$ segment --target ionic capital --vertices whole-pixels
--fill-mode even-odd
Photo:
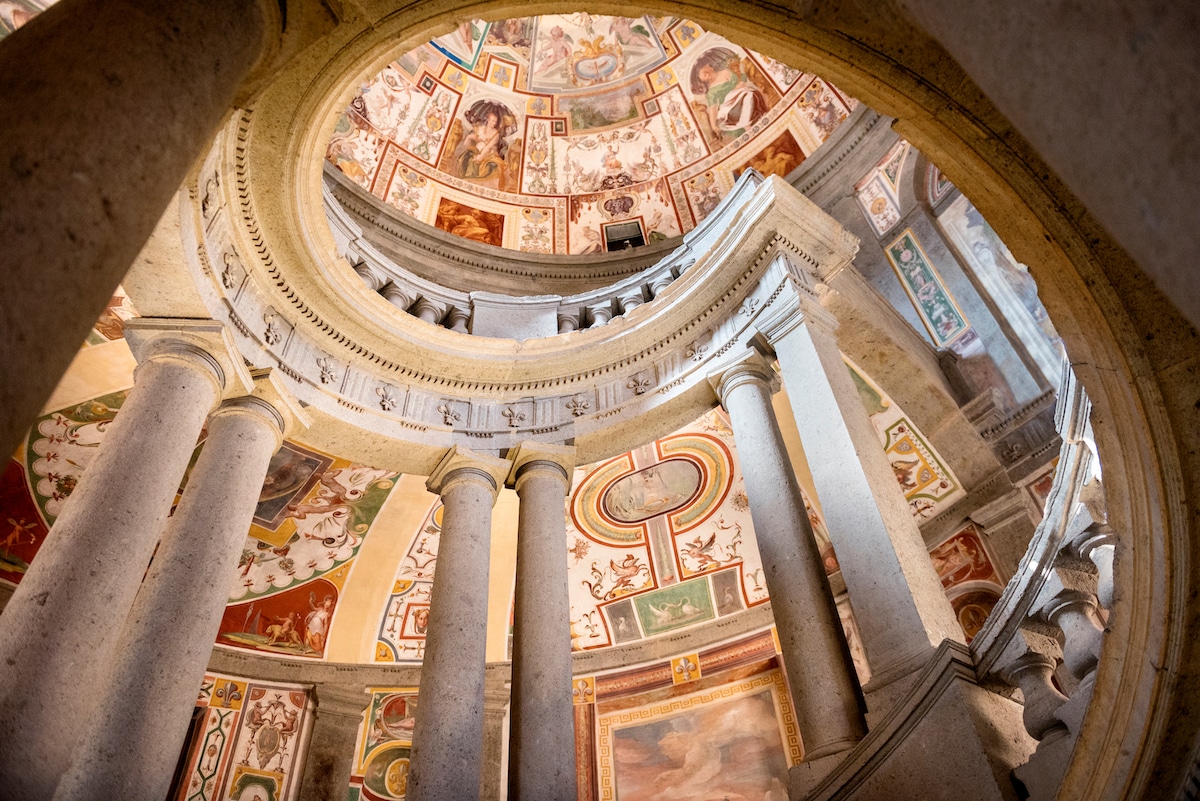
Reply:
[[[233,340],[231,332],[224,323],[213,320],[165,318],[134,318],[125,324],[125,337],[139,365],[152,361],[165,361],[183,365],[196,370],[212,380],[220,397],[235,397],[248,394],[253,390],[250,373]]]
[[[781,383],[777,375],[765,358],[755,350],[748,349],[737,362],[709,375],[708,379],[723,406],[729,393],[735,387],[748,383],[760,383],[772,394],[780,389]]]
[[[576,456],[575,447],[540,443],[532,441],[524,441],[507,454],[512,466],[508,475],[507,483],[519,492],[522,484],[526,478],[537,473],[553,475],[562,480],[564,495],[570,488]]]
[[[224,414],[251,414],[264,419],[277,434],[279,442],[305,430],[311,425],[311,419],[291,393],[283,385],[276,371],[269,369],[252,370],[253,390],[250,394],[225,400],[214,413],[214,416]]]
[[[447,452],[427,480],[427,488],[432,492],[443,495],[454,486],[461,483],[476,483],[488,490],[491,494],[494,501],[510,470],[512,464],[506,459],[480,453],[456,445]]]

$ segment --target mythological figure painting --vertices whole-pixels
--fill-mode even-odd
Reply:
[[[515,190],[519,172],[521,139],[511,140],[518,128],[516,115],[508,106],[495,100],[481,99],[470,105],[460,118],[454,120],[448,140],[441,168],[451,175],[486,185],[499,191]]]
[[[787,798],[786,792],[779,794],[787,785],[788,763],[771,689],[767,688],[727,700],[694,705],[674,714],[666,709],[661,717],[650,714],[647,721],[612,729],[616,798],[622,801],[677,801],[681,799],[710,799],[736,801],[761,801]]]
[[[771,105],[778,101],[778,94],[762,75],[749,57],[742,55],[727,47],[713,47],[701,54],[692,65],[689,84],[693,97],[692,105],[707,140],[714,151],[743,134],[752,125],[764,116]]]
[[[435,222],[435,226],[454,235],[486,244],[503,246],[504,215],[479,210],[444,198],[440,201]]]

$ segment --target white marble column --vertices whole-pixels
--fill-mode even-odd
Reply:
[[[141,362],[135,373],[135,384],[96,454],[0,619],[0,664],[4,665],[0,693],[0,785],[10,799],[49,799],[67,767],[82,724],[108,676],[121,630],[136,595],[208,413],[215,406],[227,381],[236,380],[228,353],[215,357],[223,342],[220,324],[197,323],[188,334],[164,332],[134,347]],[[132,335],[137,343],[143,331],[134,327]]]
[[[866,688],[870,693],[920,668],[943,639],[962,641],[963,636],[928,555],[927,549],[834,338],[837,323],[804,285],[791,284],[792,292],[779,297],[780,312],[759,322],[775,351],[824,516],[859,626],[872,677]]]
[[[520,499],[515,595],[511,711],[509,749],[508,798],[535,798],[550,801],[575,801],[576,793],[574,722],[571,698],[571,661],[567,556],[565,548],[566,498],[574,465],[574,448],[524,442],[510,458],[513,462],[512,480]]]
[[[482,766],[484,685],[491,514],[496,497],[512,465],[506,460],[457,447],[448,452],[429,479],[429,489],[440,494],[444,505],[442,530],[419,688],[407,797],[412,801],[455,801],[479,797]]]
[[[730,417],[754,526],[800,734],[804,744],[806,762],[848,750],[866,734],[862,696],[822,560],[771,403],[771,393],[779,387],[773,371],[761,356],[754,351],[710,379]]]
[[[256,374],[254,394],[224,401],[209,418],[207,437],[178,508],[169,522],[122,631],[112,669],[99,691],[95,711],[86,723],[71,766],[54,796],[57,801],[89,801],[98,797],[159,801],[166,797],[225,606],[269,463],[285,436],[301,426],[306,416],[267,369]],[[130,704],[129,688],[136,688],[138,703]]]
[[[163,3],[156,0],[73,0],[54,5],[4,41],[0,62],[6,85],[0,95],[0,264],[4,265],[6,295],[0,302],[0,385],[0,452],[10,453],[57,383],[229,107],[245,76],[280,33],[278,5],[272,0],[209,0],[205,2]]]

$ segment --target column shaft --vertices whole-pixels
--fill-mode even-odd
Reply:
[[[129,612],[209,410],[216,404],[220,387],[219,368],[196,349],[183,349],[152,357],[137,368],[134,387],[97,453],[0,619],[0,663],[5,665],[0,701],[0,785],[12,799],[49,799],[68,764],[81,719],[89,713],[108,671],[124,621]]]
[[[808,760],[849,749],[866,734],[862,696],[816,541],[770,402],[772,371],[760,358],[735,366],[721,376],[719,384],[723,404],[730,416],[755,531],[787,673],[792,700]]]
[[[85,728],[70,769],[55,794],[56,801],[86,801],[98,797],[158,801],[167,795],[173,772],[228,597],[229,589],[271,457],[281,442],[284,422],[280,414],[258,398],[240,398],[225,402],[210,419],[207,438],[182,499],[168,526],[124,627],[109,678],[99,690],[96,710]],[[129,704],[128,688],[137,688],[139,703]]]
[[[576,797],[574,725],[571,698],[571,669],[567,559],[563,544],[566,529],[565,498],[569,480],[567,471],[553,461],[531,461],[520,467],[515,484],[520,501],[514,619],[513,667],[508,780],[510,798],[536,798],[548,801],[573,801]]]
[[[0,374],[14,378],[0,382],[0,452],[10,453],[69,365],[79,347],[232,102],[239,85],[264,47],[265,17],[259,3],[234,0],[166,4],[152,0],[73,0],[53,6],[4,41],[0,64],[7,85],[0,95],[0,264],[4,264],[7,292],[0,302]]]
[[[873,676],[871,686],[881,686],[918,668],[936,645],[946,638],[962,641],[962,634],[932,565],[920,533],[830,330],[807,318],[773,343],[828,528],[854,609]],[[818,307],[806,316],[822,313]]]
[[[364,692],[324,686],[317,690],[317,704],[312,734],[309,744],[298,801],[326,801],[346,798],[349,792],[349,783],[355,757],[355,748],[358,731],[368,702]]]
[[[410,801],[454,801],[479,797],[482,768],[483,718],[487,606],[491,516],[499,482],[489,470],[472,465],[464,459],[465,466],[453,466],[429,485],[440,492],[444,506],[442,532],[422,666],[407,795]],[[499,463],[500,476],[507,472],[507,461],[477,455],[475,462]]]

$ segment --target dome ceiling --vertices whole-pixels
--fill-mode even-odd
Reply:
[[[645,17],[634,19],[577,14],[463,23],[457,30],[403,54],[365,84],[338,120],[327,150],[327,159],[374,196],[425,223],[478,242],[534,253],[589,254],[672,238],[690,230],[711,211],[747,167],[786,176],[820,145],[857,105],[824,80],[738,46],[686,19]]]

